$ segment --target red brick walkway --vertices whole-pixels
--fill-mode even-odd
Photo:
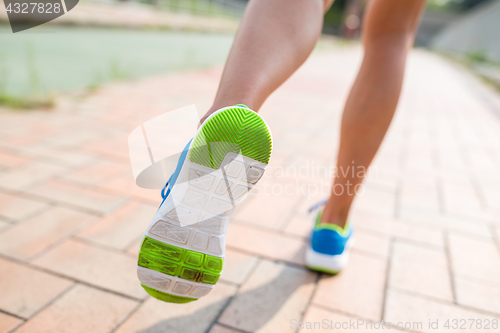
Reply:
[[[396,323],[424,323],[408,331],[439,332],[428,328],[428,321],[439,319],[440,331],[454,332],[452,319],[500,319],[500,104],[498,96],[455,66],[438,57],[422,51],[413,51],[409,63],[408,74],[399,110],[365,187],[365,192],[356,201],[351,218],[358,235],[348,268],[336,278],[311,272],[303,268],[303,254],[312,220],[307,214],[307,207],[324,196],[338,140],[339,116],[360,59],[360,50],[354,46],[317,51],[307,64],[271,98],[261,111],[273,130],[275,149],[269,170],[253,196],[236,212],[229,228],[227,262],[221,281],[206,298],[186,305],[165,304],[146,295],[135,276],[136,254],[140,238],[159,202],[159,191],[136,188],[129,167],[127,140],[129,132],[144,121],[169,110],[195,103],[202,110],[208,107],[216,90],[220,69],[156,77],[136,82],[110,85],[83,99],[63,99],[56,111],[0,112],[0,332],[104,332],[203,332],[218,333],[241,332],[294,332],[294,321],[319,322],[325,320],[343,323],[358,319]],[[485,332],[475,325],[466,332]],[[450,318],[450,330],[442,328]],[[359,332],[378,331],[362,327]]]

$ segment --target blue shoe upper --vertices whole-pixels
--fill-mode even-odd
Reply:
[[[338,255],[344,252],[347,242],[353,234],[352,228],[348,222],[344,228],[335,225],[323,223],[319,223],[321,217],[322,211],[320,211],[317,216],[315,225],[311,239],[311,246],[314,251],[322,254],[333,255]]]
[[[176,182],[179,174],[181,170],[186,158],[189,151],[189,147],[192,141],[192,138],[185,147],[180,155],[178,163],[174,172],[166,183],[164,187],[161,192],[161,193],[163,200],[161,204],[160,203],[160,207],[168,196]],[[164,191],[167,190],[166,192]]]

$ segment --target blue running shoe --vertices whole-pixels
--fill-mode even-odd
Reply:
[[[256,113],[242,104],[217,110],[203,122],[195,136],[187,145],[181,155],[176,169],[162,191],[163,200],[156,214],[144,234],[139,252],[137,269],[140,282],[144,289],[155,298],[172,303],[186,303],[196,300],[210,292],[219,278],[223,268],[225,253],[225,240],[228,221],[233,210],[242,201],[263,175],[271,155],[272,139],[270,131],[265,121]]]
[[[322,209],[317,215],[316,220],[309,247],[307,249],[305,259],[307,267],[312,270],[333,274],[337,274],[347,265],[349,257],[349,252],[354,242],[354,234],[349,221],[344,228],[332,224],[320,223],[322,213]]]

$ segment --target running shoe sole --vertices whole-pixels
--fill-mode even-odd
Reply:
[[[209,293],[219,279],[224,264],[226,231],[230,216],[235,207],[243,200],[247,192],[255,186],[262,176],[270,159],[272,147],[272,137],[267,124],[257,113],[245,107],[234,106],[218,110],[206,119],[191,142],[188,154],[180,171],[176,185],[181,180],[185,186],[174,185],[170,194],[161,206],[145,232],[138,256],[138,274],[141,284],[150,295],[165,302],[180,303],[191,302]],[[182,222],[190,221],[195,223],[182,227]]]

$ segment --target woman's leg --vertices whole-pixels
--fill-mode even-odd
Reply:
[[[346,222],[349,210],[355,195],[352,190],[364,179],[357,177],[352,177],[352,167],[357,171],[368,168],[381,143],[393,117],[399,98],[403,79],[406,59],[409,50],[412,46],[418,21],[425,4],[425,0],[374,0],[369,3],[363,27],[363,40],[365,52],[362,64],[346,103],[342,119],[340,144],[337,161],[338,178],[334,180],[334,189],[327,203],[322,216],[322,222],[335,224],[343,227]],[[348,194],[347,188],[351,189]]]
[[[213,105],[201,121],[213,112],[223,107],[238,104],[244,104],[257,111],[271,93],[281,85],[306,59],[313,49],[321,33],[324,11],[329,8],[333,0],[251,0],[248,5],[225,66],[219,88]]]

